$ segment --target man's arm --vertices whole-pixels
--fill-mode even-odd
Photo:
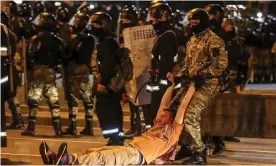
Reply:
[[[190,101],[191,100],[194,93],[195,93],[195,89],[194,84],[191,84],[187,92],[178,109],[176,116],[174,120],[174,123],[181,124],[183,124],[183,121],[185,113]]]

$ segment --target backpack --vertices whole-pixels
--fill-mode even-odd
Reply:
[[[130,55],[130,51],[128,48],[122,47],[119,50],[119,60],[118,64],[116,68],[116,73],[111,79],[109,86],[114,92],[118,92],[122,90],[125,85],[125,83],[130,81],[133,77],[133,64]]]

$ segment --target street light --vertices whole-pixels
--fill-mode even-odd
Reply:
[[[258,12],[257,15],[258,18],[261,18],[263,14],[260,12]]]

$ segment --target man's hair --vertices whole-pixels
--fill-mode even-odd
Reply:
[[[164,109],[162,110],[170,113],[171,113],[172,119],[173,121],[175,119],[177,110],[175,111],[174,111],[170,109]]]

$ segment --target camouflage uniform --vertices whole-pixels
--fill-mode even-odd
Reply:
[[[58,98],[58,92],[55,84],[56,76],[56,70],[51,67],[40,65],[36,65],[30,74],[30,85],[28,93],[28,104],[30,109],[29,116],[29,121],[33,121],[36,122],[36,117],[38,109],[38,106],[41,101],[42,97],[42,93],[43,94],[45,98],[46,98],[52,114],[53,119],[54,118],[60,118],[60,112]]]
[[[79,100],[82,100],[83,102],[84,107],[86,115],[86,120],[92,123],[93,111],[93,101],[91,97],[92,93],[91,95],[92,86],[89,81],[89,70],[87,65],[85,64],[74,64],[72,68],[72,72],[69,76],[68,81],[68,83],[71,89],[70,95],[72,103],[72,108],[70,108],[70,114],[72,121],[76,122],[76,118],[78,111],[78,104]]]
[[[228,64],[228,57],[225,48],[224,41],[216,35],[209,29],[208,29],[198,34],[193,36],[187,44],[187,50],[185,60],[185,64],[178,75],[179,76],[187,76],[193,78],[198,76],[202,78],[205,82],[199,87],[198,87],[189,105],[184,119],[185,129],[183,132],[187,132],[191,137],[190,149],[194,151],[200,152],[204,150],[204,146],[201,138],[200,127],[201,111],[209,106],[211,102],[218,93],[220,88],[219,79],[222,73],[226,68]]]

